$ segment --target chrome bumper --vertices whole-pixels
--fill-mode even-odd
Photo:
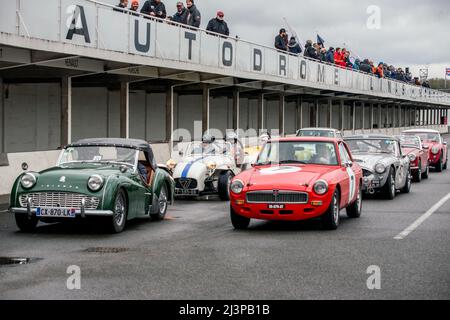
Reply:
[[[114,215],[115,214],[111,211],[105,210],[104,211],[100,210],[85,210],[77,209],[75,212],[77,216],[85,217],[88,216],[92,216],[109,217]],[[36,209],[32,208],[11,208],[8,210],[12,213],[27,214],[30,216],[34,214],[35,215],[36,213]],[[49,217],[47,218],[51,218],[53,217]],[[54,217],[57,218],[59,217]]]

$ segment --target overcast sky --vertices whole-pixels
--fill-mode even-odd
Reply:
[[[450,0],[326,0],[278,0],[274,1],[250,0],[197,0],[195,1],[202,14],[202,28],[206,27],[208,21],[218,9],[223,10],[231,31],[231,35],[238,35],[242,38],[266,45],[273,46],[273,39],[281,27],[287,27],[283,20],[284,16],[302,40],[311,39],[315,42],[317,32],[324,39],[326,46],[342,47],[344,45],[361,58],[369,58],[376,63],[381,61],[403,67],[409,66],[418,76],[418,69],[429,65],[431,77],[444,77],[446,67],[450,67]],[[370,16],[367,12],[368,7],[374,5],[380,7],[380,29],[369,29],[366,24]],[[170,15],[174,13],[176,0],[163,0]],[[116,4],[119,0],[103,0],[103,1]],[[146,1],[140,0],[141,6]]]

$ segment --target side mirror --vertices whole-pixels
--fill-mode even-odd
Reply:
[[[443,145],[447,146],[447,142],[445,141],[444,140]]]
[[[346,165],[344,166],[349,168],[353,166],[353,162],[352,161],[348,161],[344,164]]]
[[[119,169],[122,174],[125,174],[128,170],[127,166],[123,165],[119,167]]]
[[[429,150],[429,145],[425,145],[422,147],[426,150]]]
[[[27,163],[25,162],[23,162],[21,166],[21,167],[23,171],[27,171],[29,167]]]
[[[183,151],[179,151],[179,156],[183,156],[184,154],[184,152]]]

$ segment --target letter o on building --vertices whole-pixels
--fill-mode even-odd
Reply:
[[[222,61],[223,65],[227,67],[231,67],[233,64],[233,47],[232,43],[228,42],[229,41],[225,41],[223,42],[222,51]]]

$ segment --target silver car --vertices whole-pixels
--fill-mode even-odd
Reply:
[[[326,137],[343,139],[343,135],[342,134],[339,130],[331,128],[305,128],[298,130],[296,134],[299,137]]]
[[[404,193],[410,192],[412,178],[410,167],[410,159],[407,155],[403,155],[401,149],[400,142],[396,137],[381,135],[363,135],[344,138],[351,150],[353,158],[363,169],[363,189],[366,193],[373,194],[380,192],[385,195],[387,199],[394,199],[398,190]]]

